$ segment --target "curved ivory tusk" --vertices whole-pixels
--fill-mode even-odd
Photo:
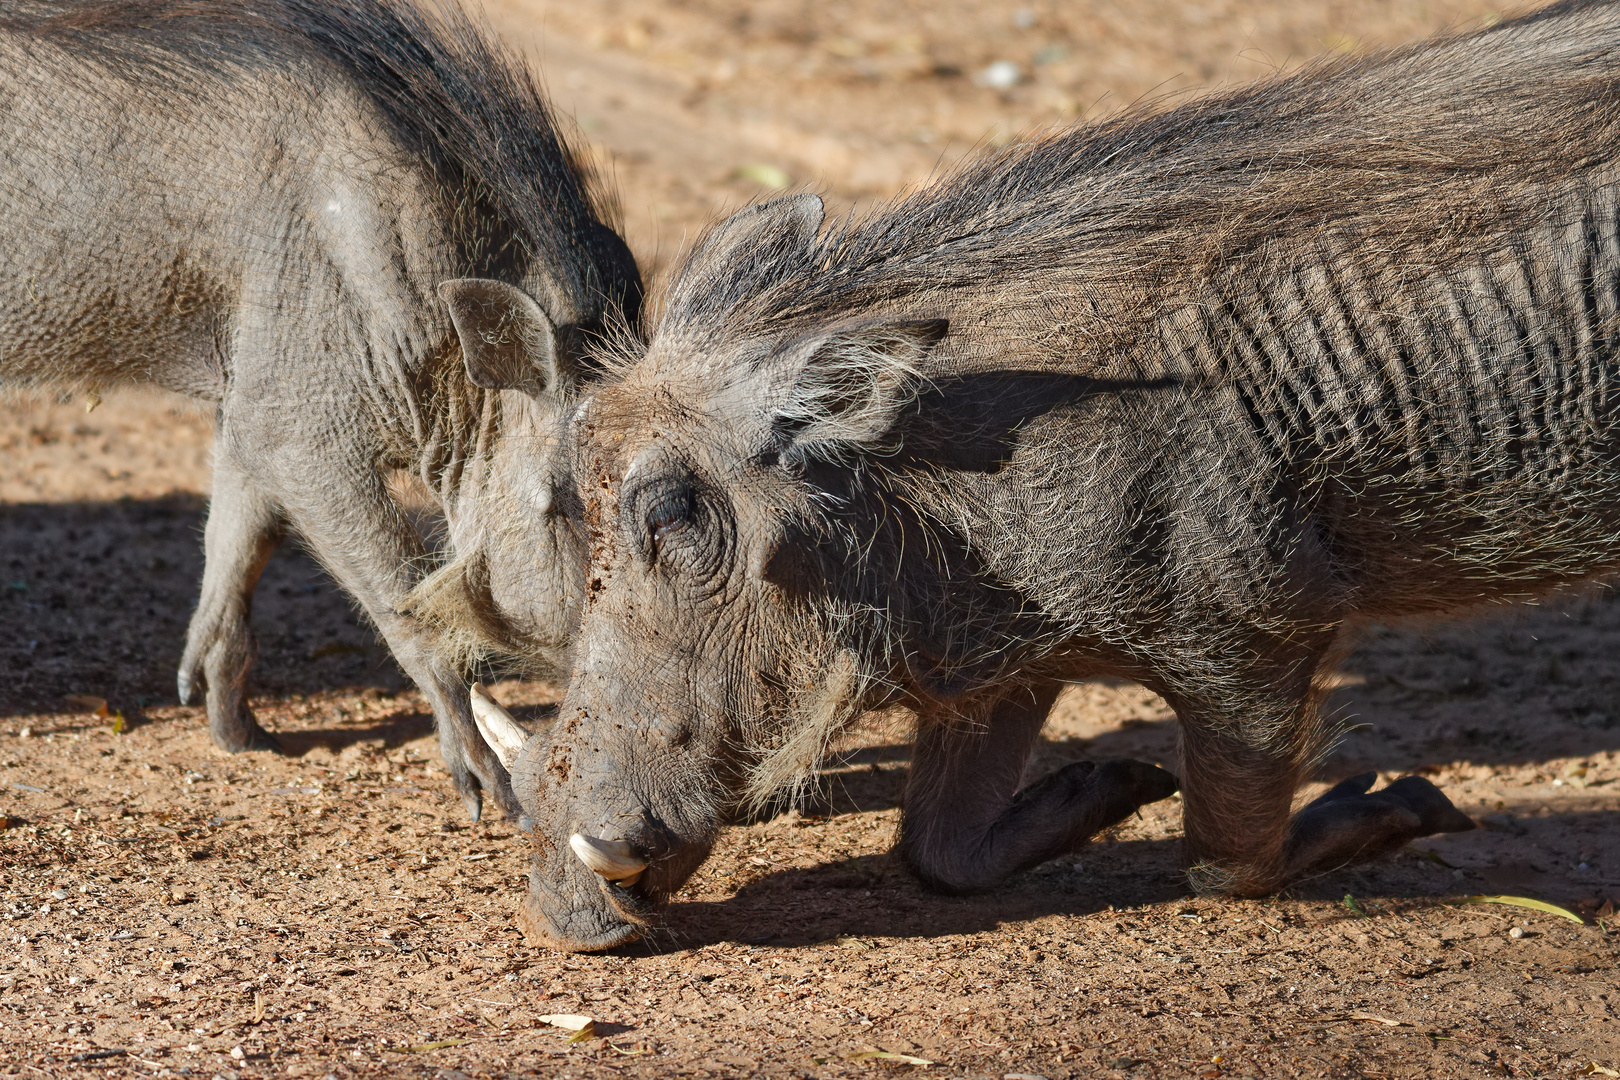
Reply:
[[[485,741],[495,753],[505,768],[510,772],[521,748],[530,736],[489,693],[481,683],[475,682],[470,687],[471,707],[476,724]]]
[[[569,845],[579,859],[589,868],[609,880],[626,886],[634,883],[648,866],[646,860],[636,856],[630,844],[622,840],[607,841],[576,833],[570,837]]]

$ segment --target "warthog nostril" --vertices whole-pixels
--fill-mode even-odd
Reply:
[[[570,836],[569,845],[576,855],[588,868],[609,880],[625,886],[633,884],[648,866],[646,860],[637,856],[629,843],[623,840],[603,840],[577,833]]]

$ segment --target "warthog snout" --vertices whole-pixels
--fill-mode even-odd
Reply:
[[[706,857],[716,826],[716,814],[693,814],[688,788],[673,782],[662,742],[643,739],[612,740],[580,739],[578,720],[556,719],[531,734],[479,683],[469,688],[474,717],[483,740],[512,774],[514,792],[534,826],[531,896],[518,917],[531,940],[572,951],[599,951],[640,938],[651,916]]]

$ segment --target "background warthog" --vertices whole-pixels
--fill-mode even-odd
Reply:
[[[96,390],[121,382],[150,382],[219,403],[205,578],[178,677],[182,700],[204,686],[213,739],[228,751],[275,745],[244,705],[245,680],[255,652],[248,614],[256,579],[289,524],[360,603],[433,706],[449,771],[476,818],[484,790],[511,799],[504,770],[475,735],[465,688],[466,660],[482,649],[506,649],[542,666],[559,655],[577,602],[577,554],[553,513],[556,454],[587,338],[618,310],[634,315],[641,284],[626,247],[606,225],[589,176],[559,136],[529,72],[455,8],[431,15],[400,0],[23,4],[0,11],[0,68],[5,82],[0,168],[8,272],[0,291],[3,384]],[[389,469],[409,470],[427,485],[446,514],[450,562],[417,593],[428,553],[385,487]]]
[[[578,427],[577,479],[592,547],[573,679],[551,734],[504,741],[518,795],[540,820],[528,913],[535,933],[577,950],[624,942],[703,858],[728,807],[802,777],[838,729],[865,708],[902,701],[918,715],[899,849],[922,878],[946,890],[975,890],[1079,845],[1101,824],[1172,790],[1167,775],[1132,762],[1073,765],[1020,790],[1025,760],[1061,681],[1107,674],[1138,679],[1173,704],[1181,722],[1186,846],[1197,888],[1251,894],[1469,822],[1428,781],[1410,777],[1370,795],[1368,775],[1290,816],[1294,792],[1325,747],[1319,683],[1353,623],[1519,598],[1620,564],[1617,428],[1620,313],[1620,9],[1571,6],[1474,35],[1323,67],[1245,91],[1008,150],[866,218],[823,234],[820,202],[807,195],[741,213],[706,238],[670,287],[648,350],[596,396]]]

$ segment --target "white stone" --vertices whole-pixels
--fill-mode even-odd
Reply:
[[[995,61],[977,74],[974,79],[979,85],[998,90],[1007,90],[1017,85],[1022,79],[1022,72],[1018,65],[1010,61]]]

